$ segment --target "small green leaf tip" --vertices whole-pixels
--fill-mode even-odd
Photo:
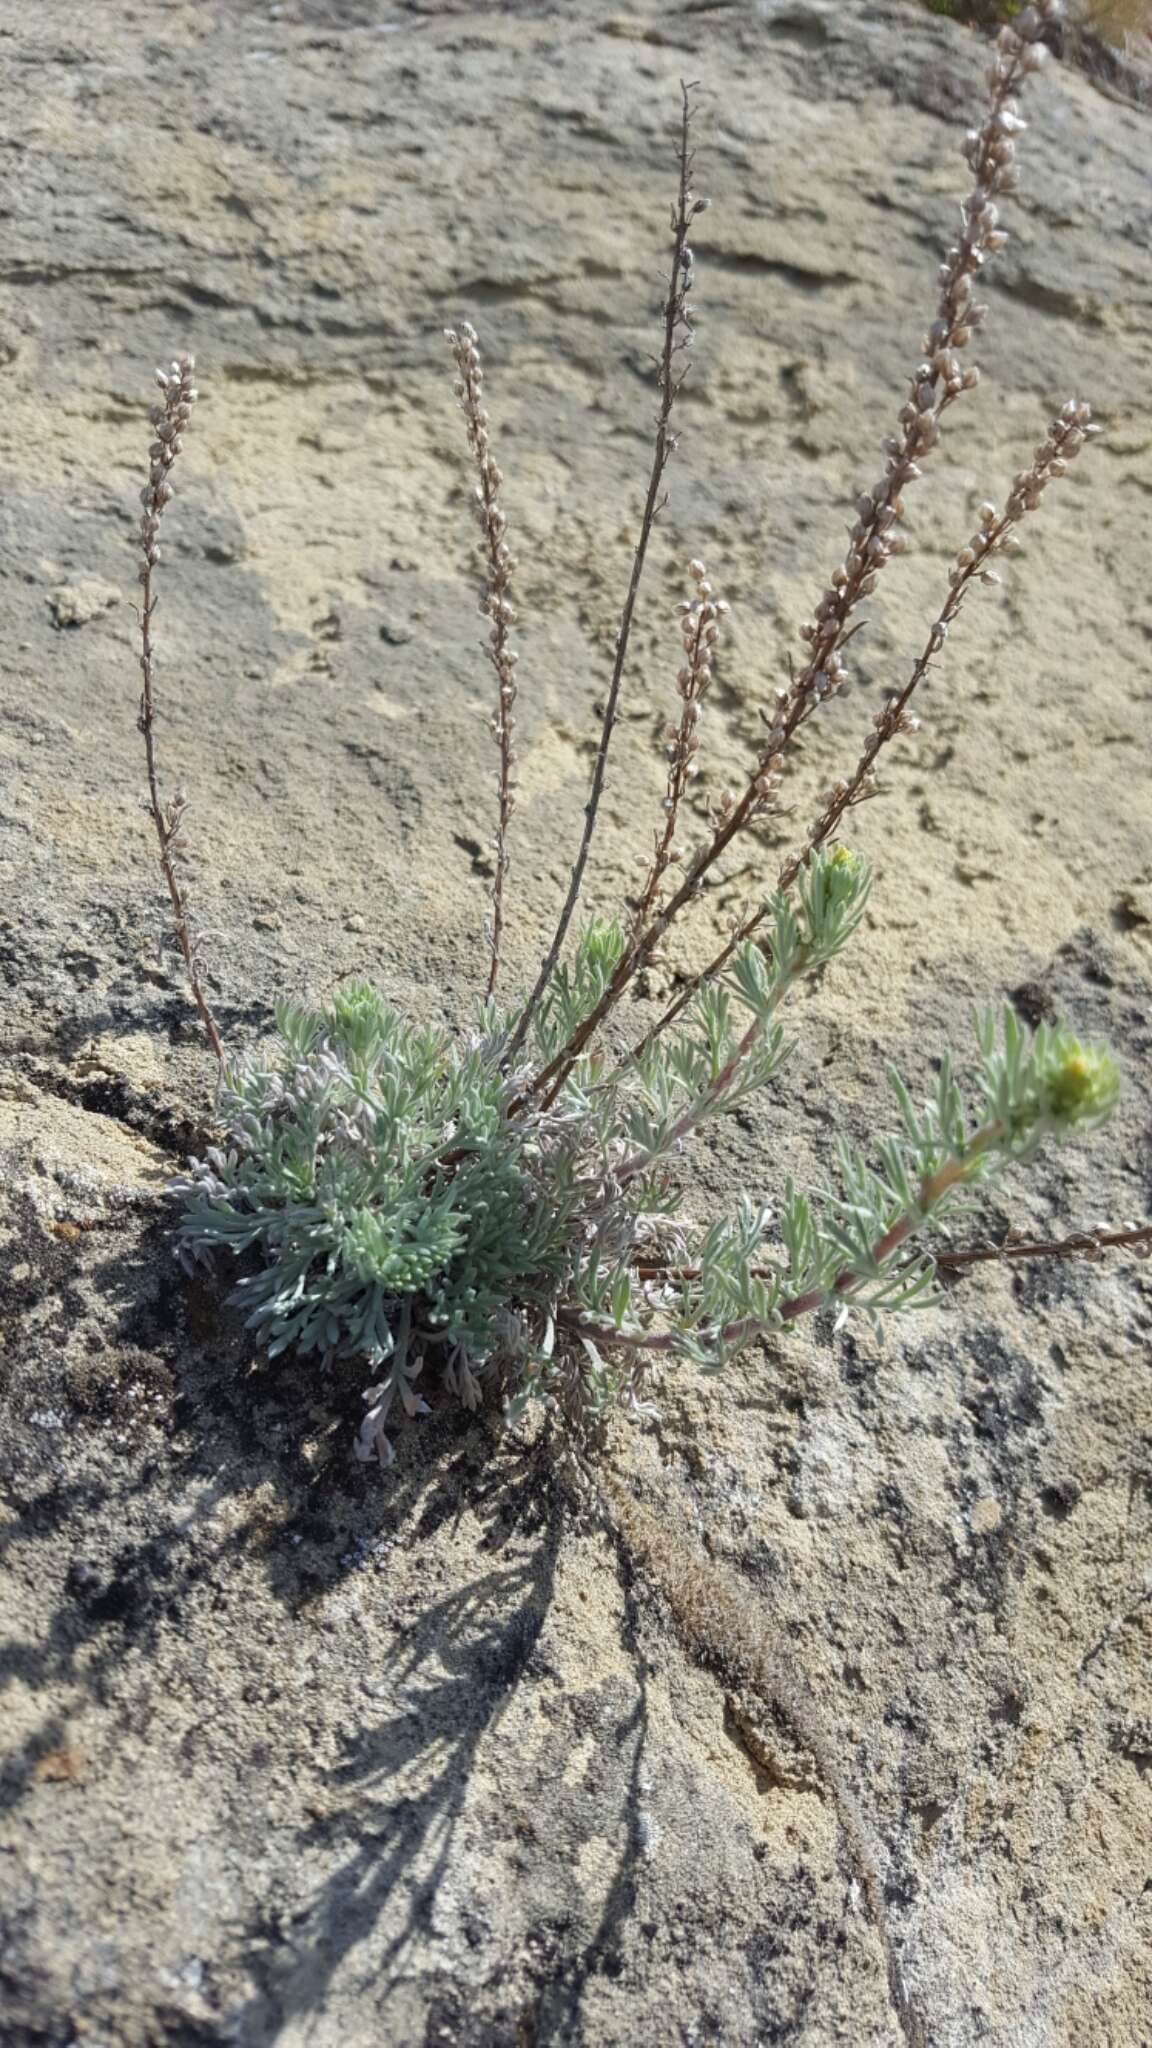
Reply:
[[[610,918],[592,918],[581,931],[577,949],[578,962],[589,972],[610,975],[619,960],[624,944],[624,933],[618,921]]]

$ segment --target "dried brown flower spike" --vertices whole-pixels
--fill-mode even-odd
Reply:
[[[222,1064],[224,1055],[220,1034],[203,989],[186,898],[177,876],[175,859],[187,806],[186,794],[178,788],[166,805],[160,797],[155,745],[154,652],[152,625],[157,605],[153,576],[160,559],[159,535],[165,508],[173,496],[171,474],[198,395],[193,383],[194,357],[187,355],[174,360],[168,370],[156,369],[156,380],[164,397],[149,412],[154,435],[149,451],[149,481],[141,493],[142,513],[139,536],[142,558],[138,574],[142,590],[140,610],[142,687],[138,725],[144,741],[149,792],[149,809],[157,836],[160,864],[170,898],[173,926],[188,978],[192,996],[214,1057]]]
[[[491,622],[486,651],[498,678],[497,711],[492,727],[499,751],[498,815],[488,996],[494,994],[500,969],[504,914],[505,881],[509,865],[508,833],[514,806],[516,665],[519,657],[510,644],[510,631],[517,618],[510,596],[513,559],[506,541],[507,522],[500,499],[503,477],[491,452],[488,414],[483,402],[483,374],[476,330],[467,322],[459,330],[444,330],[459,372],[455,389],[465,419],[468,442],[479,474],[474,500],[487,566],[484,612]]]

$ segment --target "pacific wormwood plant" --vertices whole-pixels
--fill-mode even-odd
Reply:
[[[667,787],[641,887],[617,918],[576,921],[626,676],[637,596],[675,442],[671,425],[691,346],[692,230],[706,203],[692,192],[691,88],[683,89],[654,447],[641,525],[618,631],[580,845],[556,926],[527,997],[502,988],[516,754],[515,570],[476,334],[467,324],[447,334],[474,472],[490,662],[496,681],[497,819],[486,991],[459,1032],[414,1027],[366,981],[343,986],[328,1002],[281,1004],[274,1042],[229,1061],[207,1001],[175,859],[185,799],[161,804],[154,753],[152,612],[160,530],[195,396],[191,357],[160,373],[142,528],[142,730],[147,748],[151,813],[191,990],[220,1070],[217,1112],[222,1134],[181,1180],[180,1250],[187,1259],[226,1252],[239,1270],[233,1295],[264,1348],[349,1360],[365,1386],[357,1454],[390,1463],[395,1425],[423,1408],[436,1380],[472,1409],[492,1386],[515,1418],[536,1401],[562,1420],[582,1453],[614,1409],[643,1410],[663,1366],[680,1359],[715,1374],[748,1342],[818,1310],[903,1314],[935,1299],[937,1265],[982,1255],[933,1253],[930,1234],[1008,1167],[1105,1121],[1117,1098],[1117,1070],[1107,1050],[1045,1025],[1029,1036],[1010,1009],[980,1018],[971,1082],[945,1060],[926,1101],[893,1072],[894,1130],[867,1156],[840,1142],[835,1183],[824,1190],[784,1183],[771,1206],[748,1196],[708,1227],[692,1223],[680,1182],[692,1139],[703,1125],[768,1087],[791,1049],[786,1020],[791,993],[855,940],[873,883],[867,862],[840,837],[849,812],[875,794],[878,757],[917,724],[911,707],[972,592],[995,583],[1019,531],[1095,433],[1086,404],[1064,404],[1000,507],[983,504],[916,660],[873,720],[854,767],[828,790],[803,842],[717,951],[634,1043],[623,1029],[624,999],[676,920],[691,910],[736,839],[774,812],[797,734],[845,685],[858,612],[903,546],[905,502],[940,439],[945,415],[978,384],[966,352],[987,311],[975,296],[981,272],[1006,240],[999,204],[1016,189],[1020,93],[1048,55],[1042,36],[1057,7],[1045,0],[1001,31],[992,57],[987,107],[963,146],[973,182],[939,274],[937,298],[879,478],[857,498],[847,549],[800,630],[803,653],[767,706],[766,735],[739,789],[703,813],[691,801],[716,654],[728,608],[697,560],[679,611],[675,711],[666,733]],[[1143,1250],[1150,1231],[1113,1233]]]

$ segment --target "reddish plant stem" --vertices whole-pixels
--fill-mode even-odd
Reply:
[[[684,701],[682,714],[669,750],[670,762],[666,786],[664,823],[655,840],[653,859],[632,920],[631,937],[642,933],[660,894],[663,878],[673,859],[673,848],[680,808],[688,786],[699,745],[698,732],[701,704],[711,681],[711,649],[716,636],[718,617],[727,607],[713,601],[702,563],[695,561],[691,566],[699,590],[694,605],[687,607],[681,625],[683,662],[678,679]]]
[[[1152,1223],[1121,1231],[1081,1232],[1060,1240],[1005,1240],[998,1244],[971,1247],[958,1251],[941,1251],[932,1254],[933,1264],[943,1271],[960,1271],[978,1263],[1031,1258],[1089,1258],[1110,1248],[1152,1248]],[[681,1284],[699,1279],[702,1269],[697,1265],[671,1266],[641,1262],[635,1269],[638,1278],[647,1282],[666,1281]],[[777,1277],[777,1268],[764,1266],[751,1268],[753,1278],[770,1280]]]
[[[668,1149],[681,1141],[706,1115],[731,1082],[740,1063],[758,1042],[764,1029],[764,1021],[757,1015],[720,1070],[714,1077],[703,1094],[690,1104],[673,1127],[668,1140]],[[650,1153],[637,1152],[625,1160],[616,1170],[616,1179],[624,1183],[653,1163]]]
[[[802,946],[797,952],[787,979],[782,981],[768,1016],[756,1016],[721,1069],[714,1077],[703,1094],[687,1107],[669,1134],[668,1148],[682,1141],[708,1114],[728,1087],[742,1061],[755,1049],[769,1021],[786,997],[790,984],[801,977],[805,971],[809,949]],[[624,1182],[653,1162],[649,1154],[637,1153],[628,1158],[616,1171],[617,1179]]]
[[[1035,1258],[1057,1258],[1092,1257],[1108,1248],[1152,1249],[1152,1223],[1124,1230],[1077,1233],[1062,1240],[1014,1241],[935,1255],[935,1265],[946,1270],[960,1270],[981,1262]]]
[[[1011,522],[1002,519],[980,555],[952,590],[905,685],[880,715],[847,784],[842,785],[822,815],[803,850],[791,856],[778,876],[778,888],[785,892],[792,887],[813,853],[836,832],[846,811],[859,801],[881,749],[899,732],[911,698],[928,673],[933,659],[942,649],[947,631],[959,612],[971,583],[985,566],[997,540],[1007,533]],[[632,1057],[638,1057],[686,1008],[701,987],[713,981],[725,969],[739,947],[766,922],[773,908],[770,899],[741,921],[719,953],[681,989],[675,1000],[632,1050]]]

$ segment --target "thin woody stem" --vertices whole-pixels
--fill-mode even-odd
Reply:
[[[186,902],[175,871],[172,851],[185,806],[178,794],[166,808],[160,799],[155,749],[154,726],[152,618],[156,607],[150,568],[142,583],[142,601],[140,613],[142,690],[138,725],[144,740],[149,790],[149,808],[157,836],[160,864],[171,902],[173,926],[188,977],[190,991],[212,1051],[222,1065],[225,1053],[219,1031],[202,989],[192,940]]]
[[[883,748],[899,735],[915,733],[918,723],[909,716],[908,706],[939,654],[974,582],[999,582],[991,560],[1014,544],[1015,526],[1033,508],[1049,482],[1062,475],[1068,461],[1075,457],[1087,434],[1093,433],[1088,408],[1070,403],[1052,424],[1030,470],[1017,477],[1004,514],[997,518],[990,506],[982,508],[982,526],[958,556],[951,572],[949,595],[903,688],[875,715],[874,728],[849,779],[833,786],[802,850],[789,858],[778,878],[778,889],[788,891],[818,848],[834,836],[848,810],[876,794],[874,765]],[[772,916],[771,898],[738,923],[722,950],[682,988],[673,1002],[634,1048],[631,1057],[638,1057],[678,1017],[700,989],[721,974],[737,950]]]
[[[1152,1249],[1152,1223],[1118,1231],[1092,1231],[1076,1234],[1061,1240],[1007,1240],[998,1245],[974,1247],[955,1252],[944,1252],[934,1255],[935,1265],[946,1270],[957,1271],[982,1262],[1036,1258],[1069,1259],[1079,1257],[1091,1259],[1109,1248]]]
[[[144,741],[150,812],[157,837],[160,865],[170,898],[174,932],[184,962],[192,997],[211,1049],[219,1065],[224,1061],[223,1043],[200,980],[186,900],[177,875],[173,855],[187,803],[180,789],[166,806],[161,801],[155,744],[154,661],[152,622],[157,604],[152,575],[159,558],[158,534],[163,511],[173,492],[169,477],[196,395],[192,382],[194,363],[191,356],[179,359],[168,373],[157,371],[165,402],[153,408],[151,417],[156,437],[150,449],[150,481],[141,494],[144,509],[140,527],[141,548],[140,662],[142,681],[138,726]]]
[[[594,766],[581,841],[557,927],[534,986],[508,1047],[507,1060],[514,1060],[526,1038],[533,1017],[555,970],[578,900],[596,828],[611,742],[616,723],[636,604],[654,524],[661,508],[661,482],[676,445],[671,430],[671,416],[687,370],[677,371],[677,356],[689,345],[692,333],[685,306],[692,279],[689,234],[692,220],[706,203],[693,197],[690,184],[693,160],[690,144],[692,86],[681,81],[682,109],[678,151],[679,185],[672,220],[673,248],[664,317],[664,336],[659,368],[660,399],[652,464],[631,575],[616,640],[615,654]]]
[[[1080,1232],[1059,1240],[1032,1240],[1008,1238],[997,1244],[974,1246],[955,1251],[944,1250],[930,1254],[934,1265],[942,1271],[961,1271],[980,1263],[1046,1258],[1092,1260],[1108,1249],[1125,1248],[1152,1254],[1152,1222],[1122,1230]],[[668,1266],[656,1263],[639,1263],[635,1270],[638,1279],[647,1282],[689,1283],[700,1278],[702,1269],[697,1265]],[[778,1269],[771,1266],[752,1266],[749,1270],[754,1279],[771,1280],[779,1277]]]
[[[685,746],[691,735],[686,706],[677,734],[676,753],[668,777],[665,820],[656,841],[653,859],[633,919],[632,929],[634,934],[644,930],[670,860],[680,805],[687,787],[690,762]],[[697,624],[692,652],[694,666],[700,650],[702,622]]]

